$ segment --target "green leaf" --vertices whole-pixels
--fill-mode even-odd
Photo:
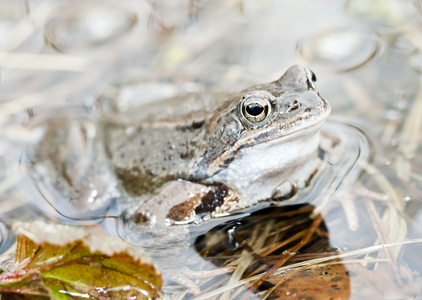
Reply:
[[[108,236],[93,235],[81,228],[54,224],[47,224],[40,221],[30,223],[16,223],[13,229],[17,235],[17,246],[15,263],[16,267],[14,271],[0,274],[0,291],[3,295],[1,299],[102,299],[106,298],[115,299],[126,299],[130,297],[137,299],[148,299],[157,297],[162,285],[162,280],[160,272],[143,250],[130,245],[119,239]]]

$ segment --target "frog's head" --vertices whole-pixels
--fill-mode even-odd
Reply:
[[[280,138],[293,133],[306,129],[322,122],[327,118],[330,112],[330,106],[327,101],[323,99],[315,89],[316,77],[313,72],[305,68],[298,66],[293,66],[287,70],[285,74],[279,79],[271,83],[253,86],[243,91],[241,96],[236,105],[237,114],[237,118],[242,124],[245,131],[238,141],[242,144],[254,144]]]
[[[224,182],[230,174],[226,174],[229,168],[232,172],[253,172],[258,177],[284,165],[291,164],[293,160],[298,159],[311,151],[315,152],[318,147],[319,128],[329,115],[331,109],[327,101],[323,99],[315,89],[316,77],[312,71],[299,66],[291,66],[281,78],[271,83],[252,86],[237,95],[214,114],[208,125],[210,135],[208,147],[191,170],[192,179],[213,181],[216,176]],[[295,140],[299,142],[295,144],[294,152],[290,153],[284,144]],[[286,157],[289,155],[297,155],[294,157]],[[250,176],[245,181],[252,180]],[[242,180],[241,175],[238,180]]]

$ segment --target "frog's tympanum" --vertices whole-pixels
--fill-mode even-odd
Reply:
[[[136,202],[137,208],[134,216],[136,223],[162,226],[187,223],[211,217],[225,215],[263,201],[279,201],[293,197],[296,190],[305,187],[319,168],[319,129],[330,113],[330,106],[315,89],[316,76],[306,68],[293,66],[279,79],[271,83],[252,86],[237,94],[226,96],[204,95],[180,97],[133,108],[128,112],[102,117],[97,121],[79,120],[78,126],[68,120],[66,126],[72,130],[57,129],[65,127],[56,125],[54,130],[50,128],[48,157],[44,152],[45,146],[35,156],[36,162],[54,160],[49,164],[45,164],[56,181],[55,188],[63,195],[72,195],[86,198],[88,202],[112,195],[118,191]]]

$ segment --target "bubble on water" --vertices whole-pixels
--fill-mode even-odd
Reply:
[[[55,11],[54,17],[48,22],[45,28],[45,40],[54,48],[62,52],[66,52],[74,50],[80,50],[86,48],[90,49],[114,41],[132,28],[137,21],[137,17],[134,12],[130,12],[119,7],[104,4],[100,2],[81,2],[78,6],[74,3],[66,7],[60,7],[60,10]]]
[[[336,29],[312,35],[311,37],[300,40],[298,44],[298,51],[303,58],[307,61],[328,66],[338,72],[347,72],[359,68],[367,63],[379,52],[380,46],[380,39],[376,34],[368,30],[360,30],[346,28],[342,29]]]

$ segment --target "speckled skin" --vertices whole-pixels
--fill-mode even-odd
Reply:
[[[285,197],[291,193],[291,189],[303,186],[315,171],[319,141],[319,128],[330,112],[330,106],[316,91],[311,71],[294,65],[279,79],[271,83],[252,86],[239,93],[230,95],[193,95],[155,102],[114,116],[105,116],[96,124],[97,134],[91,139],[95,149],[102,143],[108,166],[117,178],[120,188],[130,197],[143,200],[135,216],[139,223],[148,222],[168,223],[168,219],[179,222],[188,222],[194,220],[197,214],[227,214],[236,209],[243,208],[274,197]],[[241,101],[247,94],[267,98],[271,110],[262,121],[252,122],[242,114]],[[56,178],[69,178],[69,160],[75,158],[68,154],[56,160],[52,168]],[[77,181],[67,179],[68,185],[60,188],[68,195],[70,190],[78,191]],[[172,197],[173,190],[179,194],[186,194],[186,197]],[[88,163],[80,167],[88,170],[93,167]],[[155,210],[164,208],[169,211],[159,213]],[[78,175],[85,176],[83,171],[79,169]],[[165,216],[157,221],[155,215]],[[47,160],[41,153],[39,160]],[[79,136],[79,140],[91,140]],[[167,205],[156,205],[165,201]],[[192,187],[196,192],[189,192]]]

